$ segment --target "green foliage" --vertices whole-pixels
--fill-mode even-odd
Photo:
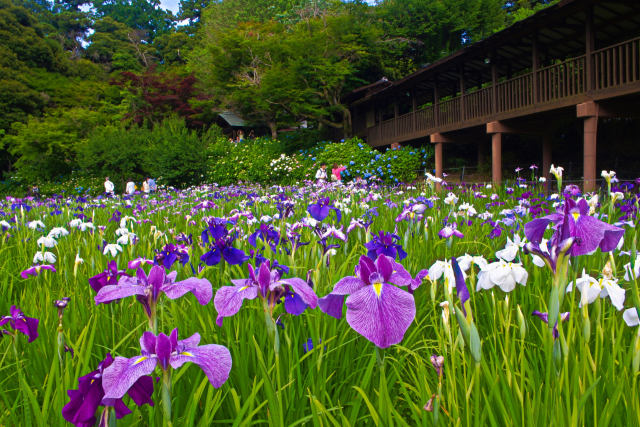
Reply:
[[[150,132],[146,129],[136,127],[128,129],[120,125],[108,125],[96,129],[83,144],[78,147],[78,162],[81,169],[98,176],[109,176],[116,186],[116,191],[123,191],[126,181],[130,179],[140,180],[144,174],[143,165],[145,148],[148,143],[146,138]]]
[[[76,149],[87,137],[89,132],[105,119],[97,112],[80,108],[74,108],[67,110],[59,110],[42,118],[31,117],[26,123],[15,122],[12,128],[12,133],[5,136],[1,141],[16,159],[14,166],[22,180],[29,182],[38,180],[57,179],[71,172],[76,166]]]
[[[201,136],[186,127],[184,120],[176,118],[169,118],[159,123],[151,129],[137,126],[127,128],[122,125],[108,125],[96,129],[78,149],[78,163],[84,173],[96,176],[109,176],[116,186],[116,191],[123,191],[125,183],[131,179],[139,181],[148,176],[156,177],[159,181],[165,184],[182,187],[202,182],[206,171],[207,159],[203,154],[212,140],[220,136],[214,128]]]
[[[239,181],[256,182],[266,184],[290,184],[315,179],[315,172],[321,163],[327,163],[329,172],[333,164],[344,165],[347,169],[342,175],[344,180],[348,181],[357,177],[379,180],[389,183],[411,182],[426,165],[432,154],[430,147],[415,148],[411,147],[403,147],[381,153],[356,138],[337,143],[322,141],[308,148],[300,149],[293,152],[285,152],[286,142],[260,138],[255,140],[247,140],[241,143],[234,143],[224,139],[218,139],[209,149],[208,181],[216,182],[224,186]]]
[[[171,118],[163,121],[160,125],[156,126],[149,133],[149,139],[150,143],[145,153],[143,164],[145,172],[149,175],[156,177],[164,183],[182,188],[191,185],[198,184],[203,181],[207,166],[207,157],[203,155],[211,141],[221,137],[220,131],[213,127],[201,137],[194,131],[187,128],[184,119]]]

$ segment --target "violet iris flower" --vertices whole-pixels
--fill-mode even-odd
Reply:
[[[218,264],[223,258],[228,264],[235,265],[239,265],[251,258],[240,249],[233,247],[234,237],[229,235],[215,240],[209,247],[209,251],[202,255],[200,259],[209,266],[213,266]]]
[[[371,260],[375,259],[381,255],[385,255],[395,259],[401,260],[405,258],[407,254],[399,243],[400,238],[398,235],[391,233],[387,233],[381,230],[378,235],[371,233],[373,237],[371,241],[365,244],[368,251],[367,255]]]
[[[341,211],[333,205],[329,197],[324,198],[319,198],[317,203],[308,205],[307,211],[315,220],[319,221],[323,221],[329,214],[332,209],[336,214],[337,222],[341,222]]]
[[[113,358],[109,352],[96,370],[78,379],[78,390],[67,390],[70,400],[62,409],[63,419],[79,427],[93,427],[96,423],[96,411],[99,406],[111,406],[115,407],[116,418],[120,419],[131,412],[121,398],[104,398],[103,381],[104,369],[113,364]],[[126,392],[139,407],[146,403],[153,407],[152,395],[153,391],[153,379],[149,376],[141,376],[135,380]]]
[[[532,315],[539,317],[542,321],[548,324],[548,313],[546,312],[541,312],[537,310],[532,311]],[[557,320],[552,331],[553,339],[557,339],[559,335],[557,324]],[[562,322],[568,320],[570,316],[570,312],[565,312],[560,314],[560,318]]]
[[[347,321],[352,328],[380,348],[385,348],[398,343],[402,340],[406,331],[415,318],[416,311],[414,298],[410,293],[400,288],[411,285],[412,281],[409,274],[399,274],[399,265],[390,257],[380,254],[375,262],[365,256],[361,256],[359,263],[355,270],[357,276],[348,276],[341,279],[335,284],[331,293],[319,300],[319,306],[323,312],[337,318],[341,318],[343,300],[346,295],[346,302],[347,310],[346,317]]]
[[[198,332],[186,339],[178,341],[178,328],[171,332],[170,337],[160,332],[157,336],[150,332],[144,332],[140,339],[141,355],[132,358],[116,357],[113,363],[105,369],[102,378],[102,383],[106,398],[113,399],[119,399],[141,378],[152,373],[157,366],[166,371],[170,368],[176,369],[188,362],[195,363],[203,370],[211,384],[218,389],[228,378],[232,364],[232,360],[229,350],[221,345],[211,344],[199,346],[200,336]]]
[[[577,256],[592,253],[599,247],[602,252],[609,252],[616,248],[624,233],[623,229],[603,222],[589,215],[589,206],[586,200],[582,199],[577,202],[567,197],[563,206],[555,213],[539,218],[534,219],[525,225],[525,234],[530,243],[526,247],[528,251],[538,254],[539,250],[539,245],[549,224],[553,224],[554,234],[550,242],[552,247],[558,247],[569,238],[573,238],[573,244],[567,252],[572,256]],[[546,259],[550,257],[543,255]]]
[[[456,292],[457,296],[460,301],[463,312],[466,317],[466,312],[465,303],[470,299],[470,295],[466,284],[464,276],[460,267],[455,257],[451,259],[451,263],[454,274],[456,287]]]
[[[407,221],[411,221],[420,222],[427,207],[426,205],[421,203],[416,203],[418,204],[414,204],[406,206],[400,214],[396,217],[395,222]]]
[[[312,308],[316,307],[318,299],[315,293],[306,281],[300,278],[293,278],[281,279],[282,272],[275,267],[271,268],[271,263],[265,260],[256,271],[252,265],[248,263],[249,279],[232,279],[233,286],[223,286],[215,293],[214,304],[218,314],[216,322],[218,326],[222,326],[223,318],[235,315],[240,309],[245,299],[252,300],[259,296],[263,299],[270,310],[273,310],[274,306],[284,298],[285,310],[291,314],[298,315],[308,306]],[[300,302],[306,305],[301,310]]]
[[[101,288],[94,298],[96,305],[136,295],[137,300],[144,306],[147,315],[151,318],[155,312],[156,303],[160,293],[164,293],[169,299],[176,299],[191,291],[201,305],[205,305],[212,299],[212,284],[206,279],[192,277],[179,282],[174,282],[178,272],[174,271],[166,274],[163,266],[153,266],[148,275],[139,267],[135,277],[121,277],[117,285],[107,285]]]
[[[173,264],[178,260],[183,267],[189,260],[190,258],[188,251],[188,247],[184,245],[180,244],[175,245],[171,243],[165,245],[162,249],[156,251],[155,260],[158,264],[162,264],[165,268],[170,269]]]
[[[30,276],[37,276],[41,271],[42,270],[48,270],[54,272],[56,272],[55,266],[51,265],[44,264],[42,265],[36,265],[26,269],[21,272],[21,278],[26,279]]]
[[[103,287],[109,285],[113,285],[117,284],[119,279],[123,276],[128,277],[128,275],[125,270],[118,270],[116,261],[113,260],[108,263],[107,269],[103,272],[96,275],[88,279],[90,285],[94,291],[98,292]]]
[[[440,238],[442,238],[446,239],[455,236],[459,238],[463,238],[464,234],[457,230],[457,224],[455,223],[450,223],[452,224],[447,224],[440,230],[438,234]]]
[[[269,245],[274,252],[276,251],[276,247],[279,243],[280,239],[280,235],[274,228],[274,227],[268,224],[260,224],[257,230],[248,237],[248,243],[255,248],[257,243],[257,238],[259,238]]]
[[[33,342],[38,336],[38,328],[39,320],[34,318],[26,317],[22,311],[14,305],[10,309],[10,315],[1,317],[0,320],[0,327],[5,325],[8,323],[11,328],[26,335],[29,343]],[[6,329],[0,329],[0,336],[5,335],[14,335]]]
[[[235,265],[239,265],[251,258],[241,250],[232,246],[235,239],[234,235],[229,233],[226,227],[227,221],[217,218],[215,218],[209,221],[209,227],[202,232],[201,237],[204,243],[209,243],[209,250],[199,258],[208,266],[212,266],[217,265],[223,258],[228,264]]]

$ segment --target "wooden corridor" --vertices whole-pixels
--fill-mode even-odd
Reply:
[[[429,137],[433,144],[467,142],[471,138],[482,139],[482,135],[492,134],[493,181],[501,182],[501,134],[506,133],[528,133],[544,135],[544,130],[555,113],[572,111],[575,118],[584,121],[584,177],[586,190],[594,189],[596,177],[596,138],[598,117],[625,115],[631,110],[639,109],[631,99],[640,92],[640,0],[564,0],[482,41],[473,44],[396,82],[381,81],[354,91],[348,98],[353,118],[354,134],[364,138],[371,146],[381,146]],[[552,160],[547,137],[543,146],[544,167],[547,171]],[[442,174],[442,147],[436,145],[436,174]],[[459,136],[466,131],[466,141],[461,141]]]

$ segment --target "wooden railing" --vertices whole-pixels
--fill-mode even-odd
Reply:
[[[584,93],[586,88],[585,60],[585,56],[576,57],[541,69],[537,71],[538,102],[549,102],[573,96]]]
[[[640,56],[640,37],[634,39],[598,50],[593,53],[594,69],[596,75],[595,82],[595,90],[602,90],[640,81],[640,67],[638,63]]]
[[[486,87],[466,94],[463,96],[464,100],[464,118],[466,119],[486,116],[492,114],[492,100],[493,92],[492,87]]]
[[[382,122],[365,130],[369,143],[373,145],[387,144],[397,140],[423,136],[443,128],[449,130],[457,124],[464,126],[466,122],[485,119],[500,120],[501,114],[509,113],[511,118],[521,110],[523,115],[534,106],[564,102],[564,106],[576,96],[590,94],[596,94],[600,91],[640,82],[640,37],[633,39],[592,52],[589,64],[585,55],[565,60],[537,70],[520,75],[492,86],[473,90],[463,95],[444,100],[436,104]],[[593,87],[588,88],[587,65],[591,64]]]
[[[497,103],[496,112],[507,112],[527,107],[533,104],[532,77],[532,73],[528,73],[497,84],[496,88],[497,92]]]

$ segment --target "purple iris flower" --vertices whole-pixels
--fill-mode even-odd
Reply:
[[[135,259],[128,262],[128,269],[136,270],[143,264],[153,265],[155,263],[151,260],[147,259],[143,257],[139,257]]]
[[[451,259],[451,263],[454,274],[456,287],[456,292],[457,296],[460,301],[463,312],[466,316],[465,302],[470,299],[470,295],[461,269],[455,257]]]
[[[54,272],[56,272],[55,266],[51,265],[44,264],[42,265],[36,265],[26,269],[21,272],[21,278],[26,279],[30,276],[37,276],[41,271],[42,270],[48,270]]]
[[[26,335],[29,343],[34,341],[38,336],[38,328],[39,320],[34,318],[26,317],[22,311],[14,305],[10,309],[10,315],[1,317],[0,320],[0,326],[4,326],[8,323],[11,328]],[[5,335],[14,335],[6,329],[2,329],[0,332],[0,336]]]
[[[115,222],[119,223],[121,219],[122,213],[118,210],[116,210],[112,215],[112,217],[107,221],[110,222]]]
[[[407,205],[400,214],[396,217],[395,222],[408,221],[412,221],[419,222],[423,219],[423,215],[426,209],[427,209],[427,205],[420,203],[416,203],[418,204]]]
[[[336,214],[337,222],[341,222],[341,211],[332,204],[329,197],[324,198],[319,198],[317,203],[308,205],[307,211],[315,220],[319,221],[323,221],[329,214],[332,209]]]
[[[369,257],[361,256],[359,263],[355,270],[357,276],[348,276],[341,279],[335,284],[331,293],[319,300],[319,306],[323,312],[337,318],[342,318],[342,306],[345,295],[347,310],[346,317],[347,321],[352,328],[380,348],[385,348],[398,343],[402,340],[406,331],[415,318],[416,309],[413,295],[399,287],[409,286],[412,282],[409,276],[398,273],[398,264],[391,257],[381,254],[374,263]]]
[[[118,420],[131,412],[121,398],[104,398],[103,381],[104,370],[112,364],[114,360],[109,352],[96,370],[78,379],[78,390],[67,390],[70,400],[62,409],[63,419],[79,427],[90,427],[96,425],[96,411],[99,406],[114,406]],[[131,386],[126,391],[138,407],[147,404],[153,406],[152,396],[153,392],[153,379],[149,376],[141,376],[135,380]]]
[[[371,260],[375,259],[381,255],[385,255],[395,259],[401,260],[405,258],[407,254],[399,243],[400,237],[395,234],[385,232],[381,230],[377,235],[371,233],[373,237],[371,241],[365,244],[368,251],[367,255]]]
[[[562,207],[555,213],[539,218],[534,219],[525,225],[525,234],[530,243],[527,248],[530,252],[538,254],[539,250],[539,245],[549,224],[553,224],[554,234],[550,242],[553,247],[563,246],[561,242],[573,237],[573,243],[568,253],[572,256],[577,256],[592,253],[599,247],[602,252],[609,252],[616,248],[624,233],[623,229],[603,222],[589,215],[589,205],[583,198],[577,202],[567,197]]]
[[[440,230],[438,234],[440,238],[448,239],[449,238],[453,236],[455,236],[459,238],[463,238],[464,234],[457,230],[457,224],[455,223],[450,223],[452,224],[447,224]]]
[[[242,264],[250,258],[245,252],[232,246],[235,239],[232,235],[228,235],[217,239],[210,244],[209,251],[202,255],[200,259],[209,266],[213,266],[218,264],[223,259],[229,264],[234,265],[238,265]]]
[[[232,360],[229,350],[221,345],[211,344],[199,346],[200,336],[198,332],[185,340],[178,340],[178,328],[171,332],[170,337],[160,332],[157,336],[150,332],[144,332],[140,339],[141,355],[132,358],[116,357],[113,363],[105,369],[102,378],[102,383],[106,398],[119,399],[132,387],[139,378],[149,375],[159,366],[164,372],[170,368],[176,369],[188,362],[195,363],[203,370],[211,384],[218,389],[228,378],[232,364]]]
[[[226,225],[230,223],[226,220],[221,218],[210,218],[208,221],[208,226],[201,234],[202,241],[205,243],[209,243],[209,239],[211,238],[214,240],[224,237],[228,235],[228,231]]]
[[[300,278],[293,278],[281,279],[282,272],[271,266],[271,262],[267,261],[261,264],[257,271],[248,263],[249,279],[232,279],[233,286],[223,286],[215,293],[214,304],[218,314],[216,322],[218,326],[222,326],[223,318],[235,315],[240,309],[245,299],[252,300],[259,296],[266,302],[271,310],[279,302],[284,298],[286,311],[297,316],[308,306],[312,308],[316,307],[318,298],[313,290],[306,281]],[[306,305],[301,310],[300,302]]]
[[[579,197],[582,193],[580,187],[574,184],[568,184],[570,185],[566,185],[563,191],[563,195],[566,197]]]
[[[156,303],[160,293],[164,293],[169,299],[176,299],[191,291],[201,305],[205,305],[212,299],[212,284],[206,279],[192,277],[179,282],[174,282],[178,272],[174,271],[166,274],[163,266],[153,266],[147,276],[141,268],[137,270],[136,277],[122,276],[116,285],[107,285],[101,288],[94,298],[96,305],[136,295],[137,299],[144,307],[150,319],[155,311]]]
[[[542,321],[548,324],[548,313],[546,312],[541,312],[537,310],[532,311],[532,315],[539,317]],[[568,320],[570,316],[570,312],[565,312],[560,314],[560,318],[562,322]],[[559,334],[557,326],[557,321],[553,329],[552,334],[554,338],[554,339],[558,338]]]
[[[257,230],[248,237],[248,242],[255,248],[257,243],[257,239],[260,238],[264,242],[269,245],[274,252],[280,240],[280,235],[274,228],[274,227],[268,224],[260,224]]]
[[[170,269],[173,264],[177,261],[179,261],[183,267],[190,259],[187,246],[180,244],[175,245],[171,243],[165,245],[162,249],[156,251],[155,260],[158,264],[162,264],[165,268]]]
[[[90,285],[94,291],[99,292],[102,287],[109,285],[113,285],[117,284],[119,279],[123,276],[128,277],[128,275],[125,270],[118,270],[116,261],[113,260],[108,263],[107,269],[103,272],[96,275],[88,279]]]

